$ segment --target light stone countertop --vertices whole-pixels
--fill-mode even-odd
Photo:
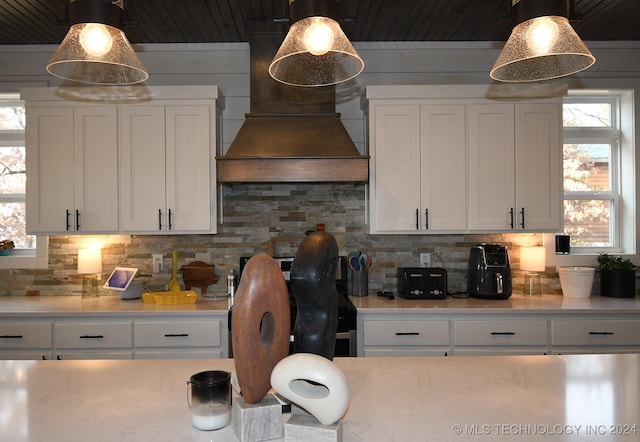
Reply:
[[[457,298],[449,296],[445,299],[405,299],[395,295],[395,299],[389,300],[373,293],[365,297],[350,297],[357,309],[363,313],[395,313],[399,311],[417,313],[437,313],[441,311],[449,313],[498,313],[505,310],[528,312],[559,313],[589,313],[626,314],[640,312],[640,298],[614,298],[595,295],[585,299],[570,298],[555,294],[545,294],[533,297],[516,294],[505,300],[489,300],[470,298]],[[0,318],[40,314],[73,315],[81,314],[86,316],[107,314],[136,315],[143,313],[181,314],[187,312],[197,315],[208,315],[213,314],[226,315],[229,305],[229,299],[210,300],[199,297],[195,304],[163,305],[152,303],[144,303],[141,299],[123,300],[118,296],[111,295],[94,298],[83,298],[79,296],[45,296],[14,296],[0,297]]]
[[[189,312],[194,315],[205,315],[218,314],[227,316],[229,299],[208,300],[199,296],[196,303],[190,304],[167,305],[152,303],[145,303],[140,299],[123,300],[118,296],[113,295],[85,298],[76,295],[64,296],[48,296],[14,296],[0,297],[0,317],[13,317],[40,314],[53,314],[63,316],[76,315],[80,314],[87,316],[116,314],[120,316],[133,315],[138,316],[145,313],[160,313],[169,315]]]
[[[414,313],[436,313],[440,310],[444,310],[448,313],[498,313],[508,309],[512,311],[554,313],[569,313],[573,312],[582,313],[629,313],[640,312],[640,298],[615,298],[596,295],[583,299],[571,298],[556,294],[544,294],[540,296],[527,296],[520,294],[514,294],[506,300],[493,300],[470,298],[458,298],[449,296],[445,299],[404,299],[395,294],[395,299],[390,300],[374,294],[364,297],[350,297],[358,311],[370,313],[396,313],[401,309]]]
[[[351,397],[350,405],[343,419],[343,442],[483,441],[638,441],[640,428],[640,354],[619,355],[423,357],[417,358],[336,358],[335,363],[347,376]],[[198,371],[217,369],[235,372],[232,359],[218,360],[0,361],[0,440],[15,442],[136,441],[237,441],[231,425],[211,433],[193,429],[187,401],[187,380]]]

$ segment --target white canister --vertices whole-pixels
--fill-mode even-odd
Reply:
[[[559,267],[558,271],[560,279],[562,291],[564,296],[572,298],[586,298],[590,297],[595,273],[595,268],[589,267]]]

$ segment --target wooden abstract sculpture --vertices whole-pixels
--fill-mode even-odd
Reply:
[[[262,253],[251,258],[244,267],[232,310],[232,342],[236,372],[244,400],[251,405],[260,402],[271,388],[270,377],[274,366],[282,359],[288,355],[290,328],[290,307],[287,287],[280,267],[274,259]]]
[[[293,333],[294,337],[294,353],[311,353],[325,357],[330,360],[334,357],[338,314],[338,295],[335,282],[335,277],[338,259],[338,249],[335,237],[323,231],[312,233],[305,238],[297,250],[292,265],[290,275],[290,285],[297,304],[297,310]]]

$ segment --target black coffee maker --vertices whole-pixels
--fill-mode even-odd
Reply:
[[[506,247],[498,244],[480,244],[471,247],[468,265],[467,286],[467,291],[470,297],[488,299],[505,299],[510,297],[512,293],[512,284],[511,273],[508,255]]]

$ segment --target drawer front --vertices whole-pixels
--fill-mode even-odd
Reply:
[[[220,321],[195,322],[191,321],[178,322],[180,321],[168,322],[138,322],[134,323],[134,337],[136,347],[219,347],[221,343],[220,329],[221,325]]]
[[[364,346],[419,346],[442,345],[449,345],[449,321],[445,320],[411,320],[407,321],[395,320],[363,320],[363,332]]]
[[[52,348],[52,322],[37,323],[4,323],[0,324],[0,349],[9,349]]]
[[[520,321],[510,320],[479,321],[471,320],[456,320],[454,323],[454,342],[456,346],[464,345],[475,346],[486,346],[537,345],[547,345],[547,320],[524,320]]]
[[[552,345],[563,346],[579,346],[584,345],[595,346],[604,345],[608,346],[623,345],[640,345],[640,320],[554,320],[552,323]]]
[[[114,348],[121,348],[132,347],[132,334],[130,322],[120,322],[116,323],[54,323],[54,337],[57,348],[63,348],[72,349],[76,348],[91,349]]]

